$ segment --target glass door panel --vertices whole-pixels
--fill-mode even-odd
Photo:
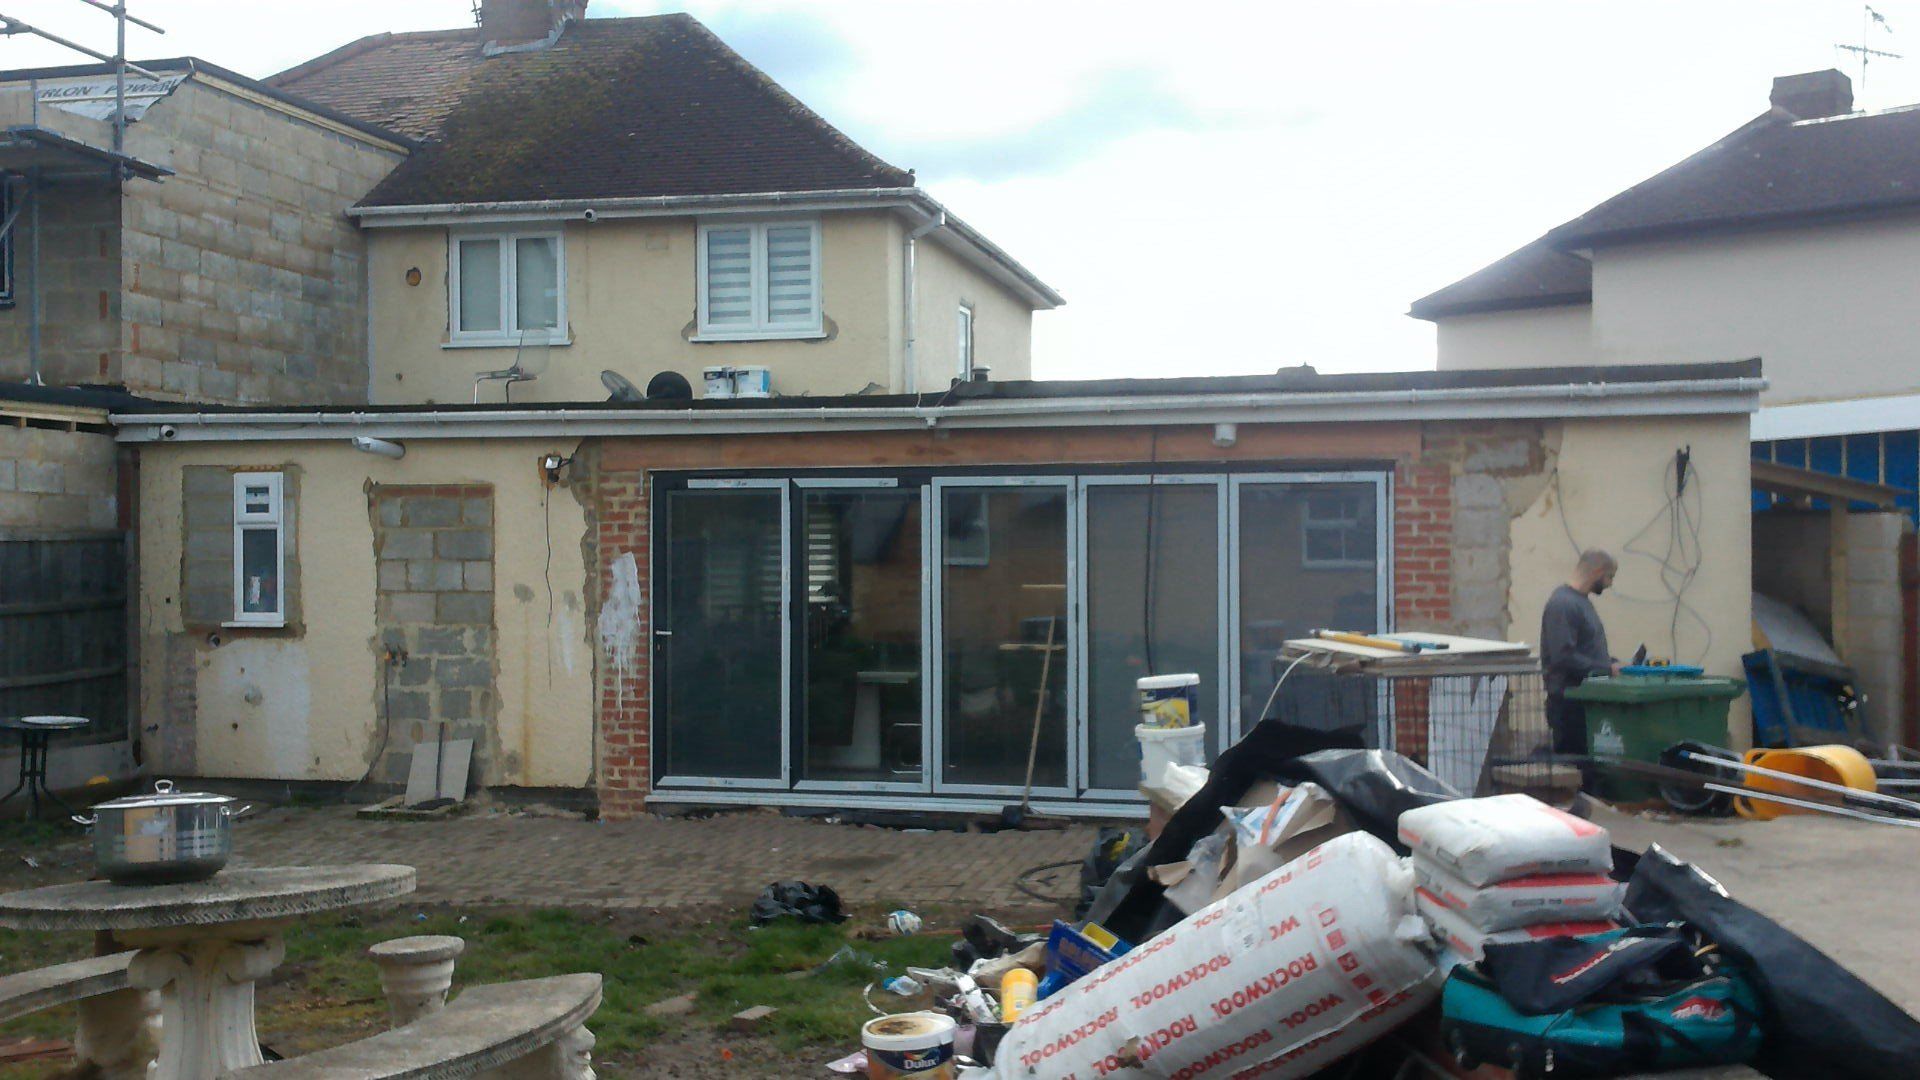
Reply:
[[[1379,486],[1378,482],[1237,483],[1238,674],[1239,722],[1244,733],[1266,715],[1317,728],[1372,728],[1380,706],[1365,680],[1331,678],[1300,669],[1288,678],[1270,709],[1266,706],[1276,687],[1275,657],[1284,640],[1305,636],[1318,627],[1371,633],[1380,630],[1380,589]]]
[[[951,486],[936,486],[941,503],[940,567],[941,731],[942,770],[938,780],[944,787],[1022,788],[1037,723],[1038,741],[1033,774],[1034,789],[1063,789],[1068,784],[1070,636],[1067,620],[1069,577],[1069,490],[1065,485]]]
[[[666,593],[664,634],[656,635],[663,715],[656,729],[664,742],[660,755],[667,776],[681,778],[783,779],[782,728],[785,557],[783,491],[774,489],[668,490],[663,524],[666,542],[660,549],[657,579]]]
[[[1139,778],[1139,748],[1133,729],[1140,721],[1134,680],[1152,674],[1197,673],[1201,679],[1196,721],[1210,723],[1209,744],[1220,746],[1215,706],[1220,699],[1219,524],[1218,484],[1210,480],[1203,483],[1091,484],[1086,487],[1086,620],[1088,789],[1132,791]]]
[[[922,783],[921,630],[921,501],[919,491],[805,489],[799,493],[804,609],[800,652],[802,694],[799,779],[811,782]]]

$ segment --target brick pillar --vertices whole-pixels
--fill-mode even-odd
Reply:
[[[598,583],[596,665],[598,716],[596,747],[599,808],[603,818],[617,820],[642,814],[651,779],[650,738],[650,676],[652,648],[650,613],[650,515],[645,474],[639,471],[601,472],[594,477],[595,559]]]
[[[1394,540],[1393,549],[1395,630],[1448,630],[1452,615],[1453,496],[1451,466],[1446,463],[1404,462],[1396,468],[1394,487]],[[1395,680],[1395,750],[1422,761],[1426,759],[1428,728],[1428,681],[1423,679]]]

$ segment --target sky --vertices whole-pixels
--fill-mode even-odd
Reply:
[[[1875,3],[1886,24],[1864,24],[1863,5],[1839,0],[1382,0],[1146,3],[1039,0],[699,0],[682,7],[638,0],[590,0],[589,17],[687,10],[856,141],[917,175],[918,183],[1066,296],[1066,307],[1034,317],[1034,374],[1044,378],[1258,373],[1306,363],[1322,371],[1411,370],[1434,366],[1433,327],[1405,316],[1408,302],[1471,272],[1729,132],[1765,109],[1773,76],[1839,66],[1855,79],[1856,105],[1873,109],[1920,102],[1920,0]],[[129,0],[129,11],[166,27],[166,36],[130,30],[133,57],[194,56],[261,77],[368,33],[470,25],[472,0]],[[111,19],[76,0],[0,0],[0,11],[97,47],[111,43]],[[59,47],[20,36],[0,39],[0,68],[70,62]],[[1875,61],[1863,90],[1857,62],[1834,45],[1862,42],[1916,59]]]

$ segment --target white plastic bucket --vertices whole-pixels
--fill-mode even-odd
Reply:
[[[744,366],[732,369],[733,385],[733,396],[740,398],[765,398],[772,397],[770,368],[762,366]]]
[[[954,1080],[956,1075],[955,1048],[956,1022],[944,1014],[929,1012],[914,1012],[881,1017],[867,1022],[862,1029],[862,1042],[868,1057],[867,1076],[872,1080],[903,1080],[907,1078],[926,1078],[930,1080]]]
[[[1192,725],[1200,677],[1198,674],[1185,673],[1139,678],[1136,682],[1143,726],[1158,728],[1178,728]]]
[[[1178,728],[1161,728],[1144,725],[1136,726],[1135,732],[1141,748],[1141,785],[1156,787],[1162,774],[1169,765],[1205,766],[1206,724],[1194,724]]]
[[[711,399],[723,399],[735,397],[733,368],[722,366],[703,367],[704,397]]]

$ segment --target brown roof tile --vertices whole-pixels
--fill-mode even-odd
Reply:
[[[679,14],[627,19],[589,19],[569,27],[554,46],[540,51],[483,57],[479,30],[374,35],[275,76],[271,85],[428,141],[361,202],[365,206],[910,187],[914,177],[864,150],[761,73],[690,16]]]

